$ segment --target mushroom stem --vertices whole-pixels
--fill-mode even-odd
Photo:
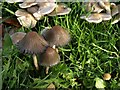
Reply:
[[[33,54],[33,59],[36,70],[40,70],[39,69],[37,58],[35,54]]]
[[[58,52],[58,50],[54,44],[52,47],[52,48],[56,50],[57,54]]]
[[[46,67],[46,74],[48,74],[49,68],[50,67]]]

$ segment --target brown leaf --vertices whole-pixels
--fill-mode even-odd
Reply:
[[[7,24],[15,26],[19,28],[20,26],[21,28],[21,26],[16,18],[7,18],[3,19],[3,22]]]

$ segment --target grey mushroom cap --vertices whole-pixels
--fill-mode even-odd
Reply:
[[[34,13],[38,11],[39,7],[36,5],[28,8],[27,7],[27,11],[33,14]]]
[[[118,7],[115,3],[111,3],[111,9],[112,7],[111,12],[112,17],[113,16],[119,13]]]
[[[91,23],[98,23],[102,22],[102,17],[100,13],[92,13],[94,14],[90,14],[88,17],[84,15],[79,18],[84,19],[87,21]]]
[[[17,45],[18,49],[23,53],[27,53],[32,54],[41,53],[45,50],[48,45],[48,44],[41,35],[38,35],[37,32],[33,31],[29,32],[25,35],[23,39],[18,42]]]
[[[92,11],[90,12],[95,12],[99,13],[104,10],[104,9],[99,6],[97,2],[93,1],[89,1],[91,2],[86,2],[82,3],[86,6],[85,8],[87,12]]]
[[[58,4],[54,10],[50,13],[49,12],[48,16],[52,16],[61,15],[70,14],[68,13],[72,10],[65,5],[66,4],[60,3],[62,4]]]
[[[70,37],[69,33],[60,26],[57,25],[52,28],[45,31],[47,32],[42,33],[42,34],[45,39],[50,45],[51,46],[55,45],[58,46],[63,46],[67,44],[68,44],[69,40],[70,42]]]
[[[16,11],[15,14],[18,18],[17,18],[20,24],[25,27],[27,28],[31,27],[31,28],[35,27],[35,26],[37,22],[36,20],[31,14],[24,10],[20,9]]]
[[[36,5],[38,4],[34,1],[36,0],[26,0],[21,4],[18,5],[22,8],[26,8],[30,7],[34,5]]]
[[[59,63],[60,61],[60,57],[56,50],[50,47],[49,47],[45,50],[47,51],[45,51],[41,54],[39,56],[39,64],[43,66],[50,67],[48,66],[53,66]]]
[[[111,14],[104,13],[100,13],[100,14],[102,18],[102,20],[106,21],[111,19],[112,18]]]
[[[27,34],[23,32],[17,32],[15,33],[10,36],[12,40],[13,44],[18,44],[16,43],[23,39],[23,37]]]
[[[11,3],[19,2],[23,2],[23,0],[5,0],[6,2]]]

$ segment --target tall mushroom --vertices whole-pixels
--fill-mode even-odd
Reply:
[[[24,36],[24,38],[17,43],[17,46],[21,52],[31,54],[33,55],[34,64],[37,70],[39,69],[38,66],[36,54],[38,53],[42,53],[46,48],[48,45],[48,44],[44,39],[43,37],[37,34],[37,32],[33,31],[29,32]]]
[[[39,63],[40,65],[48,67],[46,69],[46,74],[48,74],[49,67],[53,66],[59,63],[60,61],[60,57],[57,51],[54,49],[50,47],[47,47],[47,48],[43,53],[39,55],[40,59],[39,57]]]
[[[54,45],[57,46],[63,46],[67,44],[68,44],[69,40],[70,42],[70,37],[69,33],[60,26],[57,25],[55,26],[54,27],[43,32],[42,34],[45,39],[50,45],[51,46],[53,47]]]

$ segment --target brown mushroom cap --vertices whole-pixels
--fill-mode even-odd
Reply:
[[[48,45],[48,44],[44,39],[43,37],[37,34],[38,33],[34,31],[30,31],[32,32],[29,32],[25,35],[23,39],[17,43],[17,47],[19,48],[21,52],[33,54],[36,53],[40,53],[44,51]]]
[[[40,53],[39,59],[39,63],[40,65],[48,67],[51,66],[58,64],[60,61],[60,57],[58,53],[57,54],[56,50],[50,47],[48,47],[45,52],[44,51],[41,55]]]
[[[16,43],[23,39],[23,37],[27,34],[23,32],[17,32],[15,33],[10,36],[12,40],[13,44],[18,44]]]
[[[62,46],[68,44],[69,40],[70,42],[70,37],[69,33],[60,26],[57,25],[55,26],[49,30],[45,30],[47,31],[43,33],[42,34],[47,42],[51,45],[50,46],[56,45],[57,46]]]

